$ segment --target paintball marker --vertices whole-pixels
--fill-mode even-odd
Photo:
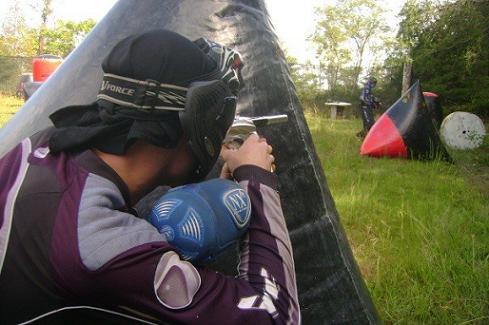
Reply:
[[[236,116],[232,125],[228,131],[224,140],[223,144],[230,148],[235,149],[239,148],[242,144],[251,134],[256,133],[257,127],[275,124],[284,123],[288,121],[288,116],[284,114],[283,115],[279,115],[256,117],[248,117]]]

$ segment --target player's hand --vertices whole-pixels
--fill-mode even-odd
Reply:
[[[224,163],[224,164],[221,170],[220,177],[222,179],[226,179],[233,180],[232,173],[229,168],[227,163]]]
[[[231,173],[240,166],[247,165],[254,165],[271,172],[275,159],[272,153],[272,146],[270,146],[264,138],[260,138],[255,134],[251,134],[238,150],[223,146],[221,152],[221,156],[225,162],[226,167]]]

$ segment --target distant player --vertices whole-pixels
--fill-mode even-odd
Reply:
[[[377,80],[374,76],[370,76],[365,84],[360,96],[360,111],[362,119],[363,125],[363,129],[357,133],[357,136],[362,138],[365,137],[368,132],[375,122],[373,110],[379,103],[373,95],[373,89],[377,85]]]

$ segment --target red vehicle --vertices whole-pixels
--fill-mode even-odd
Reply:
[[[44,54],[34,58],[32,64],[32,73],[28,73],[22,74],[21,79],[17,88],[17,95],[23,96],[26,101],[49,77],[59,66],[64,61],[61,57],[53,55],[48,54]]]

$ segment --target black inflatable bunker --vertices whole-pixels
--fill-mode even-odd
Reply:
[[[444,160],[450,161],[450,157],[440,139],[437,129],[433,123],[431,116],[422,94],[419,81],[417,81],[405,94],[382,115],[370,130],[363,142],[360,151],[361,155],[366,155],[374,157],[395,157],[432,160],[438,157]]]
[[[439,130],[442,122],[443,120],[443,110],[441,104],[440,98],[438,94],[431,92],[423,92],[423,96],[427,105],[430,116],[437,130]]]

